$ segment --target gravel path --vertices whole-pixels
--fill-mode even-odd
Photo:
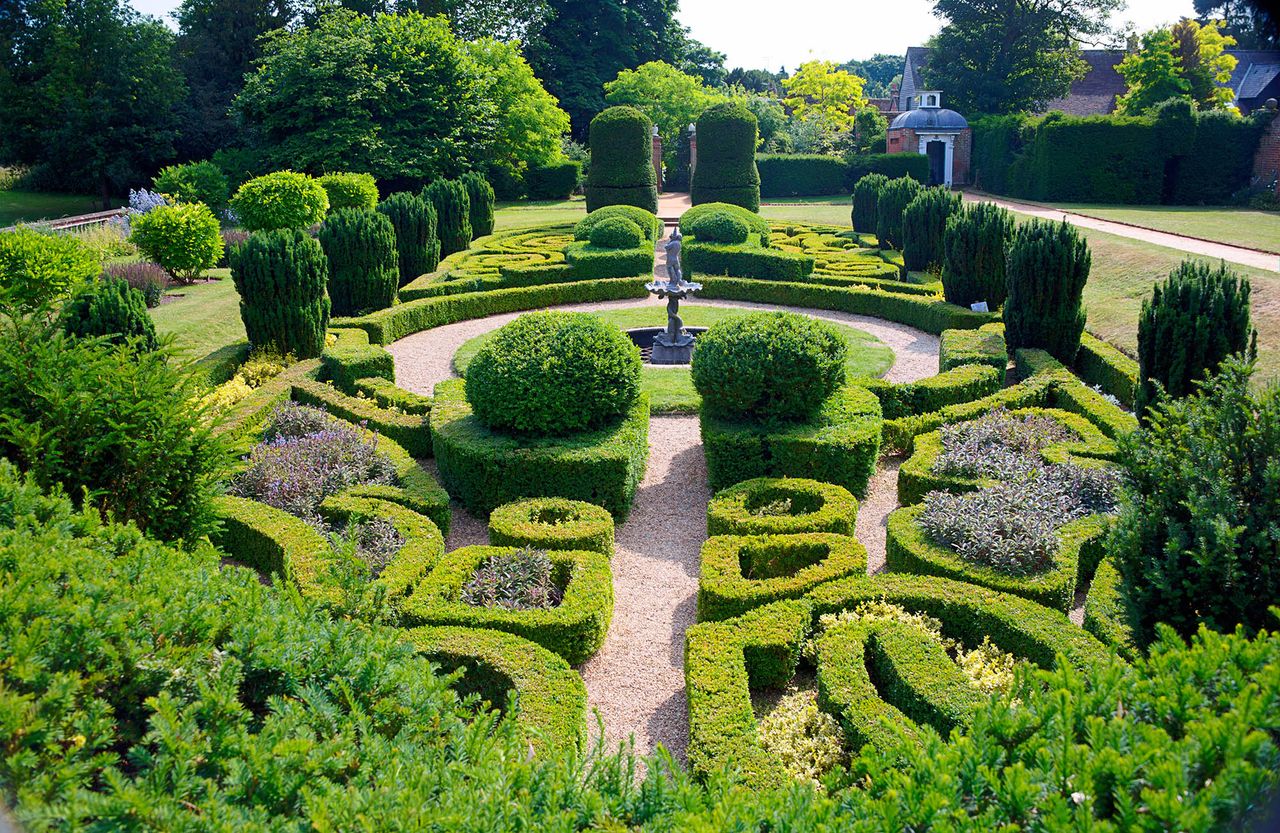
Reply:
[[[886,569],[887,522],[889,514],[899,508],[897,489],[899,468],[905,460],[903,456],[881,457],[876,472],[869,481],[866,496],[860,501],[854,534],[867,551],[867,573],[873,575]]]

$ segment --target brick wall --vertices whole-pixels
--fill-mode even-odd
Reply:
[[[1280,173],[1280,117],[1274,117],[1262,137],[1255,155],[1253,173],[1254,179],[1262,184],[1268,184],[1278,179],[1277,173]],[[1276,190],[1280,194],[1280,184]]]
[[[972,130],[968,129],[960,133],[956,138],[953,149],[953,186],[970,184],[970,173],[972,165]],[[919,153],[919,139],[915,130],[910,128],[899,128],[887,132],[886,153]]]

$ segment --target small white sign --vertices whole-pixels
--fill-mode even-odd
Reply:
[[[989,312],[989,310],[987,302],[982,301],[971,304],[971,310],[975,312],[985,313]]]

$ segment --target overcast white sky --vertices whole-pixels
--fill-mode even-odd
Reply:
[[[728,66],[776,69],[782,66],[792,69],[802,62],[816,58],[841,62],[852,59],[863,59],[880,52],[902,54],[908,46],[919,45],[938,30],[940,21],[931,14],[932,0],[681,0],[679,18],[699,40],[728,55]],[[1116,22],[1132,22],[1140,32],[1192,14],[1192,0],[1128,0],[1128,8],[1117,16]],[[178,4],[178,0],[131,0],[141,12],[166,18]]]

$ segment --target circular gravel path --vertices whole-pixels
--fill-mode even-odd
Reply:
[[[636,751],[646,755],[661,743],[683,764],[688,736],[683,660],[685,630],[695,622],[700,547],[706,538],[707,477],[696,416],[654,416],[650,424],[648,464],[629,517],[616,531],[616,552],[611,562],[616,606],[604,646],[580,668],[587,688],[589,706],[603,719],[605,748],[612,749],[633,737]],[[520,317],[520,312],[456,323],[417,333],[387,347],[395,359],[397,385],[428,396],[438,382],[453,377],[452,356],[463,343]],[[785,309],[856,327],[880,339],[894,351],[897,360],[884,377],[898,383],[918,380],[938,373],[938,338],[910,327],[875,318],[838,312],[739,302],[699,300],[695,305],[771,310]],[[897,461],[888,461],[870,483],[858,517],[858,536],[868,551],[869,571],[883,570],[885,518],[896,506]],[[486,542],[486,524],[455,504],[447,549]],[[650,305],[660,317],[666,302],[634,299],[557,307],[569,311],[592,311]]]

